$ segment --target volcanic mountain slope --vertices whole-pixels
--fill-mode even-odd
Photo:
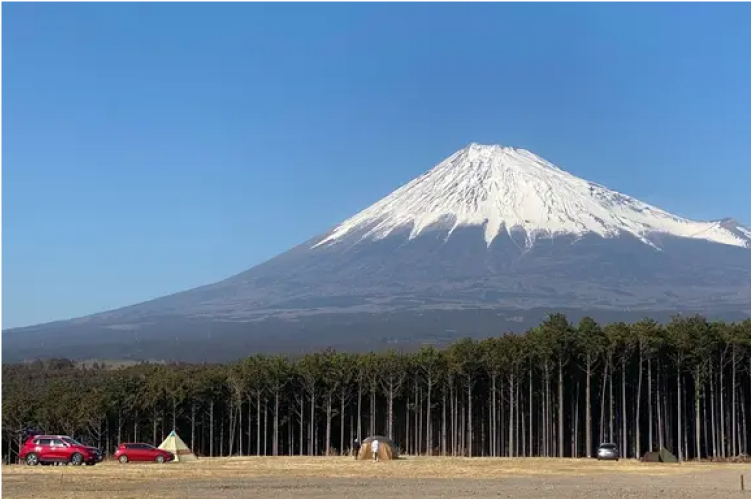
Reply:
[[[329,231],[247,271],[220,282],[132,306],[79,319],[26,328],[23,342],[18,334],[4,334],[4,340],[27,352],[42,340],[68,345],[106,342],[116,333],[126,344],[139,334],[164,340],[166,333],[178,343],[188,329],[199,337],[212,331],[234,331],[249,349],[262,341],[274,343],[280,330],[297,331],[288,337],[290,342],[322,343],[322,330],[341,329],[349,338],[385,317],[403,317],[389,328],[403,341],[410,341],[408,330],[431,314],[444,318],[424,330],[437,329],[450,322],[446,314],[464,318],[451,325],[452,335],[473,334],[482,329],[465,319],[472,310],[507,317],[492,327],[503,330],[525,322],[531,310],[631,311],[635,317],[679,310],[719,313],[749,313],[751,300],[751,231],[734,220],[698,221],[686,219],[567,173],[529,151],[507,147],[470,144],[419,177]]]

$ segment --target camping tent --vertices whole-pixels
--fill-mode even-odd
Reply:
[[[175,457],[174,462],[182,462],[195,461],[198,459],[191,450],[173,430],[164,441],[160,444],[158,448],[172,452]]]
[[[663,447],[658,451],[647,452],[643,455],[642,460],[644,462],[660,462],[677,463],[678,461],[675,455],[668,450],[664,447]]]
[[[393,441],[387,437],[381,436],[372,436],[363,440],[363,441],[357,456],[357,460],[373,459],[373,456],[371,446],[372,441],[377,439],[379,441],[378,454],[379,460],[387,460],[398,459],[398,451]]]

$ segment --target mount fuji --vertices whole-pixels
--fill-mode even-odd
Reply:
[[[573,320],[586,314],[601,320],[665,319],[677,312],[695,312],[732,320],[751,316],[751,230],[732,219],[701,221],[687,219],[571,174],[525,149],[473,143],[449,156],[427,172],[328,231],[242,273],[219,282],[134,305],[81,318],[6,331],[3,335],[3,356],[17,359],[52,355],[73,358],[151,357],[205,360],[232,358],[257,351],[304,350],[333,346],[340,348],[371,348],[378,345],[440,343],[461,336],[482,336],[531,327],[551,311],[565,311]]]

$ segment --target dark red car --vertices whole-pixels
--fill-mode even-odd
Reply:
[[[99,449],[84,445],[68,436],[60,435],[32,435],[23,445],[19,454],[20,459],[29,465],[56,463],[63,463],[75,465],[80,465],[84,464],[93,465],[101,460]]]
[[[162,463],[174,460],[174,454],[168,451],[157,448],[152,445],[145,443],[122,443],[118,448],[114,454],[114,458],[119,460],[122,464],[131,461],[141,461]]]

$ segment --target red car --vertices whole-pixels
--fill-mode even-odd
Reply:
[[[174,460],[174,454],[168,451],[157,448],[152,445],[144,443],[122,443],[118,448],[114,454],[114,458],[119,460],[122,464],[131,461],[144,461],[162,463]]]
[[[96,448],[84,445],[68,436],[60,435],[32,435],[23,445],[19,454],[20,459],[29,465],[56,463],[69,463],[73,465],[80,465],[84,464],[93,465],[100,461],[100,454]]]

